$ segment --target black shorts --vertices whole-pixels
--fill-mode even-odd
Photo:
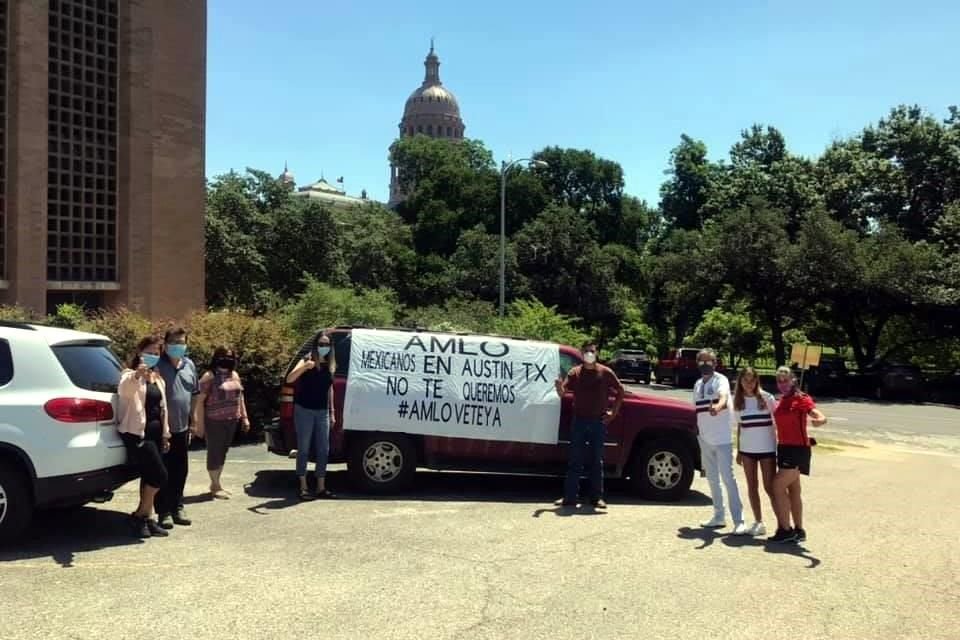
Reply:
[[[754,453],[750,452],[740,451],[739,454],[744,457],[749,459],[756,460],[775,459],[777,456],[776,452]]]
[[[779,445],[777,457],[778,467],[782,469],[798,469],[801,474],[806,475],[810,475],[811,454],[811,448],[809,447],[794,445]]]

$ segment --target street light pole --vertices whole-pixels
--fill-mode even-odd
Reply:
[[[506,179],[508,171],[513,167],[522,162],[527,162],[530,168],[544,168],[550,166],[546,162],[527,158],[509,162],[501,161],[500,202],[500,254],[499,277],[499,317],[503,317],[505,313],[505,292],[506,280],[505,275],[506,267]]]

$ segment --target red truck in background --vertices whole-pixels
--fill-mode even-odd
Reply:
[[[655,368],[655,378],[658,383],[663,384],[668,380],[674,387],[692,388],[697,379],[701,377],[697,363],[697,355],[702,348],[677,348],[665,352],[659,360]],[[722,362],[718,357],[717,362],[717,371],[723,374],[724,370]]]
[[[557,445],[432,436],[391,432],[351,431],[343,422],[343,406],[349,371],[352,327],[339,327],[325,332],[331,339],[337,363],[334,385],[337,419],[330,436],[330,463],[346,462],[351,483],[360,490],[375,493],[391,493],[406,489],[412,484],[417,466],[435,469],[561,475],[565,472],[572,421],[572,397],[569,393],[562,400]],[[604,463],[606,478],[629,478],[631,488],[645,498],[664,501],[678,500],[688,493],[695,470],[701,468],[693,404],[675,399],[628,393],[620,414],[608,427]],[[279,418],[265,432],[268,450],[284,457],[297,445],[293,418],[293,387],[284,383],[281,390]],[[581,362],[579,350],[559,345],[561,376]],[[308,353],[316,336],[311,336],[292,359],[286,373]]]

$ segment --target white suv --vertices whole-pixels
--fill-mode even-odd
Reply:
[[[105,501],[110,499],[114,490],[136,476],[126,465],[126,453],[115,424],[116,392],[122,366],[109,347],[111,341],[105,336],[39,325],[0,321],[0,542],[13,539],[27,527],[36,508],[77,505],[94,500]]]

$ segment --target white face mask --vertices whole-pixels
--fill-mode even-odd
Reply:
[[[596,353],[592,352],[586,352],[583,356],[584,362],[588,364],[594,364],[597,359]]]

